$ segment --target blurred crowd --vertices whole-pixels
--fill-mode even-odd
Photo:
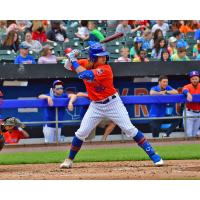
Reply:
[[[65,54],[70,52],[73,49],[81,49],[88,45],[87,41],[101,41],[106,37],[119,32],[125,33],[123,37],[106,44],[106,48],[111,53],[110,60],[112,62],[138,62],[161,61],[177,61],[200,60],[200,20],[120,20],[98,20],[94,21],[84,20],[79,21],[65,20],[0,20],[0,61],[3,62],[14,63],[18,64],[23,63],[33,64],[37,63],[41,64],[50,63],[63,63],[65,59]],[[83,53],[79,56],[83,58],[87,57],[86,53]]]

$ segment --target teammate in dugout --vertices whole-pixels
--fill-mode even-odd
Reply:
[[[74,69],[77,73],[79,78],[83,80],[89,97],[91,101],[90,105],[82,121],[79,129],[75,133],[75,135],[72,141],[71,147],[69,155],[65,160],[60,166],[62,168],[71,168],[73,164],[73,160],[80,149],[85,139],[88,135],[97,125],[101,120],[105,117],[109,119],[119,126],[127,136],[133,138],[136,142],[147,154],[156,166],[160,166],[164,163],[162,159],[155,151],[149,142],[147,141],[142,132],[137,129],[131,122],[128,113],[117,92],[113,84],[113,75],[111,67],[109,66],[107,62],[109,59],[109,54],[100,43],[89,42],[89,59],[85,59],[77,60],[78,50],[74,50],[68,54],[69,60],[65,63],[65,68],[70,69]]]
[[[198,102],[191,103],[193,102],[191,102],[193,98],[192,95],[196,94],[200,94],[200,90],[199,75],[200,75],[198,71],[191,71],[189,74],[190,81],[191,83],[184,86],[182,92],[183,90],[183,94],[187,97],[188,103],[186,103],[186,116],[188,117],[192,116],[195,118],[186,118],[186,124],[184,124],[185,130],[188,137],[193,137],[198,135],[198,133],[200,126],[200,103]],[[183,114],[184,116],[184,111]],[[196,115],[196,119],[195,117]],[[183,121],[185,121],[184,119]]]
[[[69,101],[67,107],[69,111],[73,111],[74,107],[73,104],[76,99],[76,95],[74,94],[68,94],[65,92],[64,91],[64,84],[62,81],[58,80],[57,80],[53,82],[53,88],[51,88],[49,93],[47,94],[42,94],[37,97],[40,99],[46,99],[48,103],[49,107],[45,108],[44,113],[44,120],[47,121],[55,121],[55,113],[56,111],[54,106],[53,108],[53,99],[60,98],[69,98]],[[51,143],[56,142],[56,124],[54,123],[48,123],[43,127],[43,131],[44,135],[45,143]],[[58,110],[58,119],[59,121],[63,121],[64,120],[64,116],[66,111],[66,107],[59,107]],[[64,124],[59,123],[58,126],[58,138],[59,143],[61,139],[61,129],[63,125]]]

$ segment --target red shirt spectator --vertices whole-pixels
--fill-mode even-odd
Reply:
[[[38,32],[32,32],[32,39],[35,40],[39,41],[40,43],[47,42],[47,37],[45,32],[40,32],[42,33]]]
[[[35,20],[34,22],[33,20],[32,34],[32,38],[33,40],[37,40],[41,43],[49,41],[47,39],[47,37],[45,32],[45,28],[41,20]]]
[[[7,131],[7,132],[4,133],[5,143],[10,144],[14,144],[18,143],[20,139],[23,139],[28,138],[24,133],[24,131],[19,128],[17,129],[12,130],[12,132]]]

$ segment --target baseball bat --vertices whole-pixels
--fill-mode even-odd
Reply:
[[[104,40],[100,41],[100,43],[107,43],[116,39],[119,38],[123,37],[125,35],[122,33],[116,33],[112,35],[105,38]],[[83,50],[88,50],[89,49],[89,45],[88,47],[86,47],[82,50],[85,51]]]

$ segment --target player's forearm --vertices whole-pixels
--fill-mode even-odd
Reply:
[[[162,93],[152,90],[150,91],[150,95],[160,95]]]
[[[178,91],[176,90],[171,90],[166,92],[168,93],[166,94],[178,94]]]
[[[49,96],[42,94],[37,97],[40,99],[48,99]]]
[[[70,94],[69,99],[70,97],[69,103],[73,103],[72,104],[76,101],[77,97],[78,96],[74,94]]]
[[[19,130],[23,133],[24,137],[29,138],[30,137],[28,133],[23,129],[22,128],[18,128],[18,130]]]

